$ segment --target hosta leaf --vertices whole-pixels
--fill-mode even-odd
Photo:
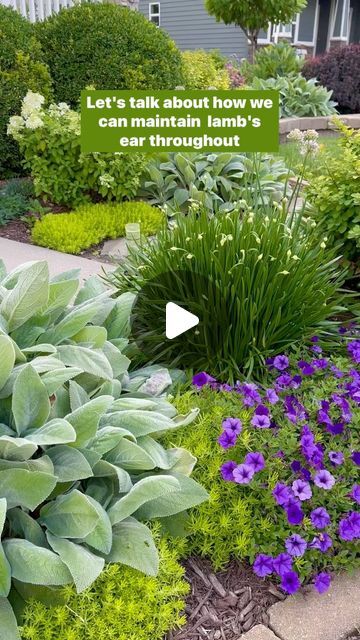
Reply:
[[[41,527],[36,520],[20,508],[9,509],[7,513],[7,517],[11,525],[12,536],[24,538],[36,545],[46,547],[47,544],[45,535]]]
[[[8,503],[8,508],[19,506],[27,508],[32,511],[43,502],[50,494],[56,486],[56,478],[52,475],[38,471],[29,471],[25,469],[10,468],[5,470],[0,470],[0,495],[6,498]]]
[[[0,598],[0,640],[21,640],[20,634],[18,629],[17,622],[15,615],[11,606],[7,598]]]
[[[4,386],[12,371],[15,363],[15,350],[12,341],[8,336],[4,335],[0,335],[0,361],[1,365],[0,370],[0,390]]]
[[[37,449],[37,445],[31,442],[26,439],[22,438],[10,437],[5,435],[0,437],[0,458],[8,460],[20,461],[24,461],[30,459]]]
[[[40,516],[40,522],[44,525],[56,536],[68,538],[85,538],[93,531],[99,520],[99,515],[89,497],[74,489],[71,493],[59,497],[54,501],[46,505],[41,509]]]
[[[10,564],[13,578],[23,582],[41,585],[62,585],[72,583],[72,578],[70,572],[59,556],[49,550],[35,545],[26,540],[16,539],[5,540],[3,545],[6,556]]]
[[[26,431],[24,435],[28,441],[35,443],[38,445],[53,445],[71,443],[76,440],[76,432],[70,423],[63,419],[55,418],[38,429]]]
[[[130,490],[128,494],[121,498],[108,510],[108,514],[112,523],[115,524],[127,518],[148,502],[165,496],[171,499],[175,497],[173,494],[180,490],[180,484],[176,479],[170,476],[159,476],[146,477],[141,480]]]
[[[27,365],[22,369],[17,378],[14,385],[12,401],[12,408],[17,432],[20,434],[27,429],[39,427],[45,423],[49,415],[51,407],[46,387],[41,380],[40,376],[31,365]]]
[[[93,476],[93,472],[91,467],[87,460],[81,452],[76,449],[66,445],[58,445],[47,450],[47,454],[53,463],[54,469],[54,473],[57,477],[59,482],[75,481],[88,478]]]
[[[112,545],[112,526],[108,514],[99,502],[89,495],[87,495],[87,498],[97,511],[99,518],[98,522],[92,532],[81,541],[105,554],[109,553]]]
[[[112,369],[107,359],[102,352],[89,349],[81,346],[65,345],[58,346],[58,353],[60,358],[64,364],[82,369],[82,371],[92,375],[101,379],[112,380],[113,376]]]
[[[14,288],[8,291],[3,300],[0,306],[0,311],[4,316],[8,323],[8,327],[10,332],[24,324],[28,319],[32,317],[47,304],[49,292],[49,271],[47,261],[33,263],[23,270],[20,274]]]
[[[179,483],[179,488],[177,492],[170,495],[165,494],[147,502],[136,513],[136,518],[143,520],[151,519],[159,517],[167,517],[188,509],[202,503],[208,498],[208,494],[203,487],[190,478],[181,474],[177,473],[173,475]]]
[[[113,527],[113,544],[110,552],[106,559],[108,563],[120,562],[151,576],[157,576],[159,565],[159,559],[157,550],[153,540],[151,532],[148,527],[133,518],[129,518]]]
[[[103,414],[113,402],[112,396],[103,396],[92,400],[66,416],[66,420],[73,426],[76,432],[76,441],[74,442],[74,446],[80,447],[85,444],[96,435],[97,430],[100,419]]]
[[[47,532],[47,538],[49,543],[52,548],[60,557],[63,562],[68,568],[74,581],[76,587],[77,593],[80,593],[89,587],[101,573],[104,567],[105,561],[101,558],[92,553],[84,547],[68,540],[59,538]]]

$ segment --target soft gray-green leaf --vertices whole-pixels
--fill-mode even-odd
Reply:
[[[0,598],[0,640],[21,640],[20,634],[18,629],[17,622],[15,615],[11,606],[7,598]]]
[[[5,540],[3,544],[4,550],[11,567],[12,577],[22,582],[43,585],[62,585],[72,583],[72,578],[70,572],[62,561],[60,557],[48,549],[36,546],[26,540],[15,539]]]
[[[40,513],[40,521],[44,525],[56,536],[67,538],[85,538],[93,531],[99,520],[99,515],[89,497],[77,490],[74,490],[70,493],[59,497],[54,501],[44,506]]]
[[[8,502],[8,508],[20,506],[30,509],[32,511],[43,502],[51,493],[56,485],[56,478],[50,474],[37,471],[29,471],[25,469],[20,469],[14,468],[0,471],[0,495],[6,498]]]
[[[80,447],[85,444],[96,435],[98,425],[101,417],[111,404],[113,400],[112,396],[102,396],[90,401],[66,416],[66,420],[73,426],[76,432],[76,441],[74,442],[74,446]]]
[[[47,454],[51,460],[54,466],[54,473],[58,478],[59,482],[64,482],[75,481],[88,478],[93,476],[93,472],[91,467],[87,460],[81,452],[76,449],[66,445],[58,445],[47,450]]]
[[[17,378],[14,385],[12,401],[12,409],[17,431],[19,434],[28,429],[42,426],[46,421],[49,415],[51,407],[47,390],[39,375],[31,365],[27,365],[22,369]]]
[[[0,311],[7,320],[10,332],[22,325],[39,311],[47,304],[49,293],[49,271],[47,261],[33,263],[26,269],[21,272],[14,288],[8,291],[3,300],[0,306]]]
[[[36,520],[20,508],[9,509],[7,513],[7,517],[11,525],[12,536],[24,538],[38,546],[46,547],[47,543],[45,535],[41,527]]]
[[[30,459],[37,449],[37,445],[31,442],[24,438],[20,438],[12,437],[4,435],[0,437],[0,458],[3,459],[17,461],[24,461]]]
[[[153,540],[151,532],[148,527],[133,518],[129,518],[113,527],[113,543],[110,554],[106,558],[107,562],[111,563],[118,562],[129,566],[151,576],[157,576],[159,565],[159,559],[157,550]]]
[[[0,389],[2,389],[10,375],[13,369],[15,362],[15,350],[12,341],[8,336],[4,335],[0,335],[0,361],[1,365],[0,370]]]
[[[105,459],[113,464],[119,465],[125,469],[131,471],[147,471],[155,468],[156,464],[152,458],[144,449],[134,442],[132,442],[126,438],[122,438],[119,444],[105,456]]]
[[[107,512],[113,525],[127,518],[149,501],[166,496],[171,500],[176,492],[180,490],[180,484],[176,479],[170,476],[164,476],[159,475],[145,478],[141,480],[130,490],[128,494],[119,499]]]
[[[64,419],[56,418],[43,425],[43,427],[25,432],[24,437],[29,441],[37,444],[38,445],[52,445],[72,443],[76,440],[76,432],[70,423]]]
[[[74,581],[76,587],[77,593],[80,593],[89,587],[101,573],[104,567],[105,561],[101,558],[92,553],[84,547],[68,540],[59,538],[47,532],[47,538],[49,543],[52,548],[60,557],[63,562],[68,568]]]
[[[168,418],[162,414],[152,411],[132,410],[113,412],[105,415],[101,421],[101,426],[105,426],[109,425],[129,430],[136,437],[142,436],[172,429],[174,426],[173,422]]]
[[[193,507],[207,500],[208,495],[204,488],[189,477],[177,473],[173,475],[179,483],[179,488],[178,492],[173,494],[160,496],[149,501],[140,508],[136,513],[136,517],[142,520],[146,520],[161,517],[167,517],[188,509]]]
[[[72,345],[62,345],[58,347],[58,353],[60,358],[64,364],[78,368],[87,373],[104,380],[112,380],[113,376],[112,369],[107,359],[102,352],[89,349],[84,347]]]
[[[2,545],[0,541],[0,598],[7,597],[10,591],[11,585],[11,568],[9,563],[4,552]]]

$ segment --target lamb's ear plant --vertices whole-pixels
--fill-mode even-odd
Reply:
[[[204,500],[207,494],[190,476],[195,460],[189,453],[181,449],[165,450],[156,440],[157,435],[191,421],[196,416],[196,410],[185,416],[176,416],[176,409],[159,395],[171,379],[164,370],[145,370],[131,381],[127,371],[130,361],[122,352],[127,343],[132,294],[126,294],[115,301],[96,278],[90,279],[79,292],[75,272],[67,272],[50,281],[47,262],[33,262],[24,265],[7,275],[2,265],[0,271],[0,472],[0,640],[15,640],[20,638],[15,615],[11,605],[31,597],[45,598],[60,586],[74,583],[78,592],[85,591],[101,573],[106,563],[123,563],[155,576],[158,569],[158,555],[150,530],[142,521],[172,516]]]

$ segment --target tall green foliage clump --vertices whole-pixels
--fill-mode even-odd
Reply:
[[[74,108],[78,103],[80,92],[91,84],[97,89],[173,89],[183,83],[181,56],[175,44],[168,35],[146,19],[141,13],[115,4],[88,3],[60,13],[37,25],[37,35],[47,55],[47,59],[54,84],[54,92],[57,100],[69,102]]]
[[[174,448],[166,451],[157,441],[158,434],[193,420],[197,411],[179,417],[174,407],[158,395],[172,382],[166,369],[128,375],[129,360],[122,352],[127,344],[129,317],[133,296],[126,294],[116,301],[97,279],[90,279],[79,292],[74,272],[65,273],[50,281],[47,262],[29,262],[7,275],[1,265],[0,314],[0,627],[0,640],[18,640],[20,636],[11,604],[18,610],[29,597],[44,598],[55,597],[56,588],[74,584],[78,594],[90,587],[108,563],[121,563],[153,576],[158,573],[159,557],[150,529],[143,523],[154,518],[168,518],[204,500],[207,493],[190,478],[195,460],[187,451]]]
[[[0,5],[0,102],[1,106],[0,115],[0,179],[21,173],[21,158],[17,142],[7,136],[6,130],[9,118],[20,110],[21,102],[28,90],[39,91],[47,98],[51,95],[51,80],[40,45],[34,34],[34,26],[16,11],[11,8]]]
[[[92,586],[84,594],[77,594],[73,588],[66,588],[60,593],[61,601],[50,606],[38,601],[31,601],[25,608],[21,633],[23,640],[89,640],[161,640],[168,631],[183,624],[185,620],[183,613],[185,607],[184,596],[189,592],[189,584],[183,579],[184,570],[178,562],[177,553],[166,544],[165,540],[155,536],[160,555],[159,574],[155,577],[144,576],[136,570],[116,564],[108,566]]]
[[[240,71],[247,83],[251,83],[256,78],[265,80],[279,76],[283,77],[292,74],[299,74],[305,61],[297,56],[296,51],[288,42],[281,42],[258,49],[255,55],[253,65],[247,60],[242,61]]]

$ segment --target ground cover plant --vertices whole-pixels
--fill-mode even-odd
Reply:
[[[338,110],[342,113],[356,113],[360,111],[360,44],[350,44],[352,45],[335,48],[323,55],[308,59],[305,64],[303,69],[303,73],[306,78],[311,78],[316,77],[321,84],[333,92],[333,98],[338,104]]]
[[[352,329],[339,335],[337,348],[330,353],[323,351],[318,336],[313,336],[308,348],[289,356],[282,354],[268,361],[269,375],[259,384],[238,382],[234,385],[218,383],[204,371],[193,377],[194,389],[181,396],[178,402],[179,410],[189,410],[193,403],[201,408],[200,418],[195,428],[186,428],[165,437],[165,441],[188,447],[200,460],[194,475],[209,491],[209,502],[193,511],[185,525],[190,533],[188,551],[209,557],[216,568],[223,567],[232,555],[251,562],[255,573],[260,577],[271,576],[287,594],[295,593],[303,583],[312,583],[319,593],[325,592],[330,585],[332,573],[359,567],[360,505],[359,466],[360,462],[360,334]]]
[[[180,53],[174,43],[165,31],[160,30],[139,12],[113,4],[88,4],[77,6],[53,16],[45,21],[37,23],[36,32],[44,50],[54,85],[55,100],[69,102],[73,108],[77,106],[81,91],[91,84],[97,89],[170,89],[183,84],[183,79]]]
[[[156,434],[194,419],[196,411],[186,416],[177,416],[173,406],[158,396],[172,382],[166,369],[127,373],[131,361],[121,352],[126,347],[132,296],[126,295],[116,301],[96,278],[90,279],[78,292],[78,281],[73,271],[63,274],[50,281],[47,262],[29,262],[7,275],[1,265],[0,322],[0,357],[1,361],[0,398],[0,518],[1,534],[0,557],[0,627],[7,640],[20,638],[12,603],[17,614],[28,598],[52,598],[58,587],[74,584],[78,593],[87,589],[101,573],[106,563],[122,563],[150,575],[157,575],[159,559],[150,529],[143,523],[155,518],[166,518],[182,511],[206,498],[206,492],[189,477],[196,460],[188,452],[174,448],[166,450],[158,443]]]
[[[209,220],[206,213],[177,218],[175,230],[164,230],[159,233],[155,242],[131,249],[129,257],[110,278],[120,293],[128,288],[138,293],[136,306],[133,311],[133,322],[137,343],[158,362],[172,363],[185,368],[200,367],[212,374],[227,379],[236,379],[241,375],[260,374],[265,358],[309,336],[318,325],[324,333],[336,330],[330,318],[339,312],[348,294],[341,290],[345,275],[334,250],[326,251],[326,242],[320,242],[317,232],[309,218],[304,229],[301,215],[289,214],[287,202],[277,206],[261,206],[254,212],[243,202],[241,208],[229,214],[219,214]],[[160,311],[169,299],[188,308],[203,320],[197,330],[181,337],[181,348],[178,340],[163,341]]]
[[[7,182],[0,190],[0,226],[6,225],[10,221],[19,218],[29,211],[34,204],[34,191],[31,181],[20,179],[14,179]]]
[[[7,136],[6,129],[10,116],[18,112],[21,106],[21,102],[29,89],[33,91],[41,91],[46,97],[50,97],[51,91],[50,75],[39,43],[33,34],[33,25],[12,8],[0,5],[0,30],[1,34],[0,51],[0,99],[1,103],[0,124],[0,178],[7,178],[21,173],[21,158],[17,142]]]
[[[130,223],[139,223],[142,235],[147,236],[153,235],[164,225],[165,217],[163,212],[144,202],[125,202],[120,204],[110,203],[90,204],[82,205],[72,212],[60,214],[47,214],[35,222],[31,234],[32,240],[35,244],[68,253],[77,254],[109,238],[125,237],[125,224]]]
[[[91,587],[84,594],[77,594],[74,588],[66,586],[61,594],[60,602],[51,606],[38,601],[29,602],[24,610],[21,634],[22,640],[36,640],[40,637],[44,640],[97,640],[162,640],[166,632],[185,623],[184,609],[185,605],[184,598],[189,590],[189,585],[183,578],[184,570],[178,562],[178,553],[167,544],[164,538],[156,535],[155,539],[159,550],[160,562],[158,575],[154,577],[146,576],[134,569],[116,564],[109,565]]]
[[[280,200],[286,191],[286,181],[289,176],[289,170],[282,161],[265,155],[255,154],[251,155],[226,153],[198,154],[174,153],[156,155],[147,165],[143,175],[139,196],[164,209],[169,217],[179,213],[188,213],[193,202],[201,204],[207,211],[210,216],[219,211],[232,211],[243,197],[256,204],[260,197],[259,193],[261,189],[261,197],[265,202]]]
[[[95,198],[99,199],[120,201],[133,198],[137,192],[145,160],[143,154],[103,153],[82,154],[80,146],[80,134],[81,118],[79,113],[70,109],[68,103],[51,104],[47,109],[44,96],[29,91],[23,100],[21,114],[11,116],[8,126],[8,134],[18,142],[24,159],[24,166],[30,171],[33,181],[36,195],[59,205],[76,206]]]
[[[317,80],[314,78],[307,80],[300,74],[293,74],[286,76],[280,76],[264,80],[260,78],[254,78],[249,88],[257,90],[263,90],[270,89],[280,91],[280,117],[328,116],[336,113],[336,102],[332,100],[332,91],[318,84]]]
[[[341,245],[341,250],[345,258],[355,262],[360,254],[360,132],[344,126],[338,118],[335,123],[337,129],[341,134],[338,145],[340,150],[338,154],[329,153],[325,154],[325,169],[322,174],[308,177],[310,184],[307,190],[307,196],[309,201],[313,206],[312,214],[328,237],[329,243]]]

